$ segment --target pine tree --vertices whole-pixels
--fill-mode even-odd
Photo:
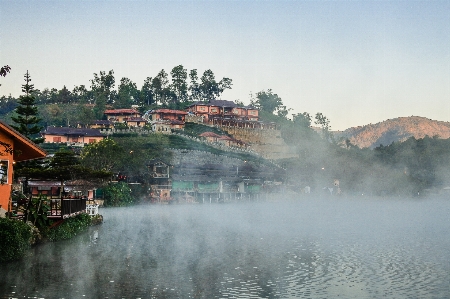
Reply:
[[[34,85],[29,83],[31,82],[30,76],[28,70],[27,73],[24,75],[26,84],[22,85],[22,91],[25,95],[20,96],[18,102],[19,106],[15,110],[16,116],[11,118],[16,125],[11,126],[29,139],[36,143],[41,143],[44,141],[43,138],[36,138],[36,135],[41,131],[42,127],[37,124],[42,120],[38,116],[38,109],[35,105],[35,97],[33,94],[34,89]]]

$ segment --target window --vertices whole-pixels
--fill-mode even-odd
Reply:
[[[1,184],[5,184],[8,183],[8,171],[9,161],[7,160],[0,160],[0,182]]]
[[[97,141],[94,139],[89,139],[89,143],[94,143]]]
[[[56,143],[60,143],[61,141],[61,137],[53,137],[53,142]]]

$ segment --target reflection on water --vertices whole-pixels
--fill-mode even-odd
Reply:
[[[4,298],[32,297],[41,298],[338,298],[450,298],[450,266],[448,258],[450,254],[450,200],[409,201],[394,200],[332,199],[320,200],[311,198],[273,202],[171,206],[149,206],[103,209],[104,223],[69,241],[45,244],[32,249],[29,256],[22,261],[1,265],[0,295]]]

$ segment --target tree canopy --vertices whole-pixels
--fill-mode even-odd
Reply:
[[[22,85],[22,90],[25,94],[19,97],[18,106],[16,107],[15,112],[16,115],[11,118],[15,124],[11,126],[25,136],[31,140],[37,143],[43,142],[43,138],[35,137],[41,131],[42,127],[37,124],[42,120],[38,117],[38,109],[35,104],[35,98],[33,94],[34,85],[30,83],[31,81],[30,75],[28,71],[24,76],[26,84]]]

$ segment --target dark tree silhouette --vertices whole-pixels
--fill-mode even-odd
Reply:
[[[44,139],[34,137],[41,131],[42,127],[37,124],[42,120],[38,116],[38,109],[35,104],[35,98],[33,94],[34,90],[34,85],[30,84],[31,80],[28,71],[24,76],[26,84],[22,85],[22,91],[26,94],[21,96],[20,95],[18,102],[19,106],[15,110],[17,116],[11,117],[12,121],[17,125],[12,125],[12,127],[25,136],[31,140],[36,143],[42,143]]]

